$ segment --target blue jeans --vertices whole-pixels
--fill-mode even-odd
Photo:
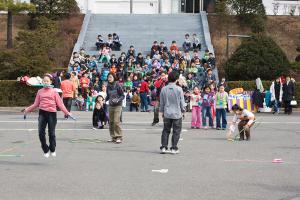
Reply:
[[[207,126],[206,119],[207,116],[209,119],[209,126],[212,127],[213,127],[213,121],[212,117],[211,108],[210,106],[202,106],[202,124],[204,127]]]
[[[226,115],[226,109],[224,108],[220,108],[222,109],[216,109],[216,125],[217,123],[216,127],[218,128],[221,128],[226,129],[227,124]],[[221,117],[222,119],[222,128],[221,125]]]
[[[141,104],[141,111],[148,111],[148,104],[147,97],[147,93],[143,93],[145,92],[141,93],[140,92]]]

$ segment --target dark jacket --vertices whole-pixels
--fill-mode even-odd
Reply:
[[[107,107],[105,103],[102,108],[98,109],[95,106],[93,113],[93,126],[96,127],[98,126],[98,123],[99,121],[105,123],[108,121],[107,112]]]
[[[289,101],[293,100],[293,98],[295,95],[295,86],[294,82],[290,81],[289,80],[289,84],[285,83],[283,85],[283,95],[282,97],[283,101]]]
[[[264,96],[260,91],[256,89],[253,93],[252,96],[252,101],[254,104],[255,105],[259,107],[259,108],[263,108]]]
[[[109,106],[114,106],[112,107],[118,106],[122,106],[122,102],[125,97],[122,87],[116,82],[112,82],[114,83],[109,83],[107,87],[107,94],[106,101],[109,101]]]

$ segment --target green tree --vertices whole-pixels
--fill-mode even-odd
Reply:
[[[59,16],[68,16],[72,13],[80,12],[79,11],[79,10],[76,0],[34,0],[30,1],[36,6],[36,14],[41,15],[46,15],[52,18],[56,18]]]
[[[34,5],[32,4],[27,3],[19,1],[11,0],[0,0],[0,11],[7,11],[7,48],[12,48],[13,46],[13,38],[12,34],[13,20],[13,14],[15,14],[24,11],[29,11],[33,12],[35,9]]]
[[[55,48],[62,43],[58,38],[58,22],[42,16],[34,18],[35,22],[35,29],[28,31],[20,31],[17,38],[18,46],[15,50],[7,50],[0,53],[0,79],[15,79],[19,76],[26,74],[32,76],[36,76],[51,71],[52,67],[54,66],[53,61],[54,60],[52,51],[55,51]]]
[[[259,77],[264,80],[271,80],[278,76],[282,74],[289,73],[290,65],[288,60],[286,56],[279,46],[274,42],[272,38],[264,35],[253,35],[251,38],[243,40],[241,45],[237,49],[230,59],[227,62],[225,66],[225,71],[227,76],[229,80],[253,80]]]
[[[228,1],[227,3],[228,5],[238,17],[243,24],[248,25],[250,26],[253,32],[258,33],[262,32],[264,31],[266,16],[264,5],[263,6],[262,0],[227,0]]]
[[[17,38],[17,41],[19,41],[19,47],[21,51],[21,54],[27,57],[31,57],[32,56],[49,52],[50,50],[56,46],[59,41],[56,36],[57,36],[58,32],[58,26],[57,22],[49,19],[43,16],[39,17],[37,17],[33,20],[35,20],[35,25],[34,30],[30,31],[20,31]]]

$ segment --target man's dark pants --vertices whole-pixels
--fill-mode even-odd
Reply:
[[[169,137],[171,130],[171,128],[173,128],[172,141],[172,145],[171,149],[178,150],[178,149],[177,145],[180,137],[180,135],[182,128],[182,118],[178,119],[176,119],[164,118],[164,127],[162,132],[161,141],[162,144],[161,149],[164,147],[167,149],[168,147],[168,143]]]

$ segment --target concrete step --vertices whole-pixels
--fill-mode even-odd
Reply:
[[[95,44],[96,38],[98,34],[101,34],[106,41],[107,35],[114,32],[118,33],[123,44],[121,52],[115,52],[115,54],[119,54],[123,51],[127,52],[130,45],[134,45],[137,52],[146,53],[150,51],[153,41],[164,41],[168,48],[173,40],[177,41],[178,46],[181,47],[184,40],[184,36],[187,32],[191,35],[196,32],[202,44],[204,44],[203,32],[201,23],[201,16],[198,14],[159,15],[132,15],[120,14],[116,15],[112,14],[92,14],[83,45],[84,48],[92,54],[98,55],[98,51],[96,51]]]

